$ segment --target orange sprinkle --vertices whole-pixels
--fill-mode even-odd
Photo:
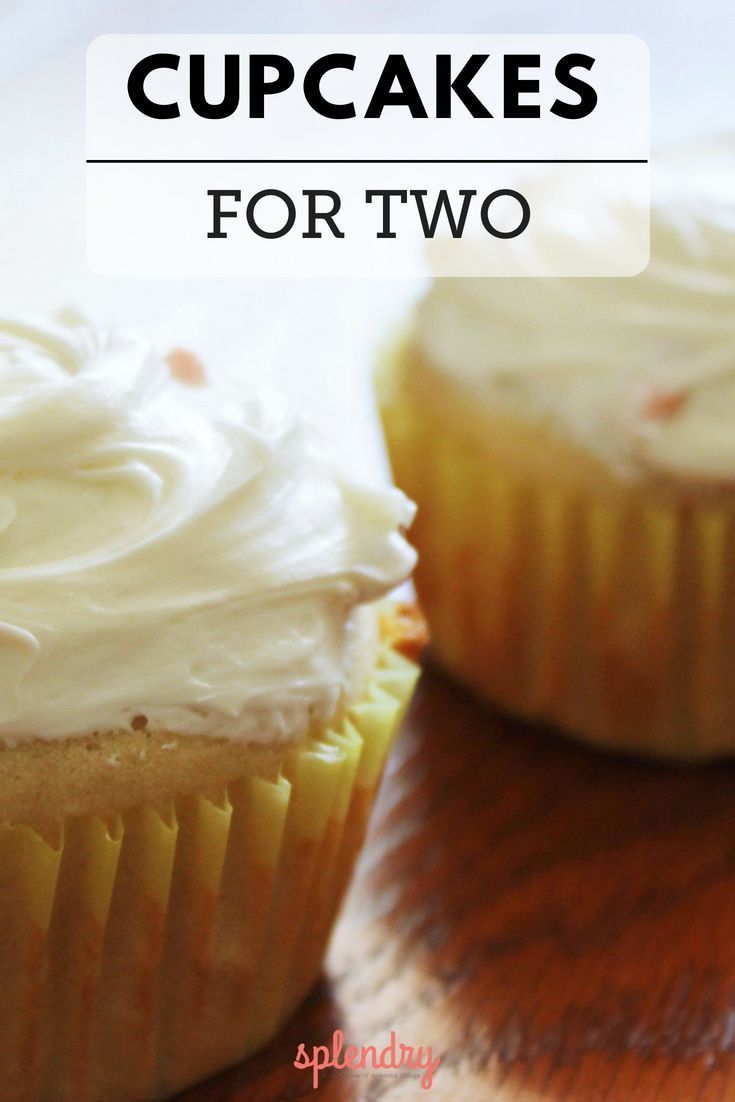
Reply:
[[[172,376],[181,382],[193,386],[200,386],[205,383],[206,377],[203,365],[197,356],[185,349],[175,348],[167,355],[166,360],[170,368]]]
[[[649,418],[659,418],[666,419],[671,417],[681,410],[688,400],[688,393],[683,390],[674,390],[670,391],[656,391],[648,399],[641,410],[642,416]]]

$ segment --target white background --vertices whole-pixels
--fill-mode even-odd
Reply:
[[[84,55],[89,40],[102,33],[407,32],[466,33],[633,33],[645,38],[651,51],[653,144],[729,127],[735,98],[735,69],[730,58],[735,29],[730,2],[706,0],[696,5],[680,0],[578,0],[495,2],[491,0],[279,0],[133,0],[14,0],[0,5],[0,244],[0,309],[50,310],[71,302],[97,317],[136,325],[150,332],[162,346],[185,345],[202,352],[210,365],[284,386],[321,421],[355,473],[377,472],[380,460],[374,425],[365,412],[369,394],[367,373],[376,345],[391,324],[402,317],[421,285],[407,280],[218,280],[126,279],[95,276],[86,266],[84,234]]]

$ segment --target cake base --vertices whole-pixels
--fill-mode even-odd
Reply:
[[[165,808],[160,801],[62,819],[52,831],[43,813],[39,823],[7,821],[0,829],[0,977],[5,1012],[0,1016],[0,1061],[4,1096],[16,1102],[147,1102],[165,1098],[243,1058],[267,1042],[307,993],[319,973],[330,931],[362,841],[387,752],[416,682],[418,667],[398,652],[401,632],[392,627],[392,646],[383,642],[367,689],[333,728],[310,733],[299,746],[274,754],[241,754],[241,768],[217,794],[210,785],[174,795]]]
[[[551,725],[597,745],[648,755],[687,760],[735,753],[735,575],[735,506],[719,500],[678,496],[669,491],[617,478],[598,460],[541,427],[474,408],[459,388],[440,381],[420,352],[408,344],[379,378],[381,410],[395,481],[419,504],[412,539],[420,554],[415,583],[431,629],[434,652],[440,664],[506,711]]]

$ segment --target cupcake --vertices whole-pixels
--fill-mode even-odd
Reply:
[[[383,599],[413,569],[414,553],[403,538],[414,508],[399,491],[360,488],[344,479],[314,441],[310,428],[269,400],[203,381],[178,353],[175,376],[136,335],[90,327],[3,322],[0,326],[0,970],[4,1011],[0,1018],[2,1096],[13,1102],[139,1102],[162,1099],[250,1053],[269,1039],[312,986],[365,829],[385,757],[418,675],[412,659],[422,634],[410,610]]]
[[[379,399],[395,477],[420,506],[414,540],[420,555],[416,584],[439,663],[504,710],[546,723],[598,745],[671,758],[701,758],[735,752],[735,209],[729,201],[691,186],[661,194],[652,216],[652,261],[645,273],[630,279],[439,279],[418,306],[411,329],[378,374]]]

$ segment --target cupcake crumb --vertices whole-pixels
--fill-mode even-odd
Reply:
[[[381,626],[384,639],[393,649],[412,661],[418,661],[429,640],[427,624],[418,605],[414,602],[400,602],[389,615],[381,618]]]

